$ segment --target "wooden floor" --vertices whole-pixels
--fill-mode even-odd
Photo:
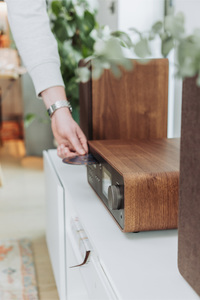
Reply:
[[[45,201],[44,178],[42,158],[32,157],[25,157],[24,145],[22,141],[7,141],[0,149],[0,233],[0,239],[9,238],[20,238],[27,237],[31,239],[32,243],[38,287],[39,295],[39,300],[55,300],[59,299],[52,271],[45,239]]]

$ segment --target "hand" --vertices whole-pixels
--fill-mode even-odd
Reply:
[[[87,139],[78,125],[73,119],[69,110],[66,106],[55,111],[52,117],[52,130],[55,138],[59,146],[57,150],[58,156],[62,158],[69,157],[73,157],[77,155],[83,155],[88,153]],[[63,99],[61,100],[67,99],[66,96],[64,87],[60,86],[53,86],[41,92],[41,95],[47,109],[54,103],[58,100]]]
[[[87,139],[78,125],[73,119],[70,112],[68,108],[61,108],[56,111],[55,112],[52,117],[52,129],[54,136],[56,140],[59,145],[57,149],[57,153],[59,157],[63,158],[68,157],[73,157],[77,155],[83,155],[88,153]]]

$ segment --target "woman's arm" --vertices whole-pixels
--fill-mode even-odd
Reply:
[[[26,67],[33,81],[37,95],[41,95],[47,108],[57,101],[66,99],[63,80],[60,71],[60,61],[58,53],[56,40],[51,32],[48,15],[46,9],[46,0],[36,0],[32,1],[26,0],[6,0],[8,8],[8,17],[14,39],[19,52]],[[87,153],[88,149],[86,139],[80,128],[72,118],[68,108],[60,108],[52,115],[52,128],[54,136],[60,146],[62,144],[59,148],[59,155],[62,157],[67,155],[69,156],[74,153],[81,154]]]

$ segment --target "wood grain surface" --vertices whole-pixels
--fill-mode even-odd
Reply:
[[[121,78],[117,79],[111,74],[110,70],[106,70],[99,80],[92,80],[92,93],[90,101],[92,101],[92,126],[92,139],[121,139],[144,138],[163,138],[167,137],[167,125],[168,103],[168,59],[154,59],[146,63],[141,64],[132,59],[133,67],[133,71],[124,71]]]
[[[179,149],[180,139],[153,139],[151,140],[113,140],[91,141],[89,143],[91,151],[95,151],[101,156],[116,170],[124,177],[124,199],[125,219],[124,232],[140,231],[164,229],[177,228],[178,216],[179,173]]]
[[[80,113],[80,126],[81,128],[88,140],[91,140],[92,138],[92,130],[93,132],[92,123],[92,80],[90,79],[87,83],[80,82],[79,87],[79,93]],[[82,59],[79,63],[79,67],[83,67],[86,66],[86,65]],[[89,69],[91,70],[91,65]]]
[[[196,78],[186,78],[183,84],[182,115],[181,138],[180,172],[180,190],[179,213],[179,223],[178,246],[178,264],[180,272],[183,276],[195,290],[200,297],[200,186],[199,182],[200,174],[200,100],[200,89],[196,84]]]

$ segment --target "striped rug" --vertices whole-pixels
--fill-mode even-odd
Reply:
[[[33,258],[33,254],[31,248],[31,242],[27,239],[22,239],[18,240],[12,239],[0,241],[0,300],[38,300],[38,296],[36,280]]]

